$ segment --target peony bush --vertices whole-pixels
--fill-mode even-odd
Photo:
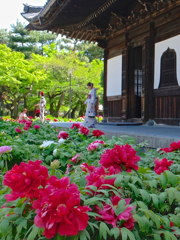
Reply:
[[[1,121],[0,126],[0,149],[1,187],[0,203],[1,207],[0,214],[0,239],[5,240],[44,240],[48,239],[61,240],[98,240],[102,239],[107,240],[142,240],[160,239],[169,240],[180,239],[180,151],[180,142],[171,144],[169,148],[164,149],[150,150],[146,153],[142,152],[142,147],[147,143],[136,144],[133,138],[125,136],[118,138],[107,139],[101,131],[84,128],[80,123],[73,124],[71,128],[64,131],[58,128],[50,128],[48,123],[42,124],[37,121],[29,123],[24,123]]]

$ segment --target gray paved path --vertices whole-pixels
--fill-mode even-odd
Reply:
[[[140,126],[118,126],[100,125],[96,125],[96,128],[104,132],[107,137],[110,138],[113,136],[119,137],[122,135],[126,135],[134,137],[138,143],[142,142],[146,140],[148,141],[149,145],[150,148],[154,148],[169,147],[170,143],[174,141],[179,141],[180,139],[180,127],[168,126],[161,125],[149,126],[144,125]],[[53,122],[49,123],[53,126],[56,126],[64,128],[68,128],[72,126],[72,123],[56,123]]]

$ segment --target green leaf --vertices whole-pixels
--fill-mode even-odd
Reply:
[[[145,190],[141,189],[138,191],[140,191],[143,201],[147,202],[148,204],[151,200],[150,194]]]
[[[174,234],[168,231],[166,231],[164,232],[165,240],[177,240],[177,239],[174,235]]]
[[[138,204],[140,208],[144,209],[148,209],[147,205],[143,202],[141,201],[137,201],[137,205]]]
[[[120,233],[120,232],[119,228],[112,228],[111,230],[111,234],[115,236],[113,237],[116,239],[119,237]]]
[[[122,181],[124,177],[123,175],[119,175],[116,179],[114,183],[114,184],[116,187],[120,187],[122,185]]]
[[[32,230],[27,239],[28,240],[35,240],[36,237],[38,233],[39,229],[39,228],[34,225],[33,226]]]
[[[165,189],[167,185],[167,177],[163,174],[162,174],[158,176],[160,177],[159,178],[162,184],[163,189]]]
[[[100,225],[99,230],[100,234],[100,238],[102,238],[102,235],[105,240],[107,239],[107,233],[110,234],[109,228],[107,226],[104,222],[101,222]]]
[[[8,232],[9,222],[10,221],[4,220],[0,223],[0,229],[4,237],[5,236],[6,236]]]
[[[128,183],[129,187],[131,188],[134,193],[136,197],[137,199],[139,195],[139,192],[137,188],[134,184]]]
[[[161,238],[159,234],[154,234],[154,239],[157,240],[161,240]]]
[[[178,177],[171,172],[167,170],[166,170],[164,174],[167,176],[168,182],[170,185],[171,183],[173,187],[177,186],[178,182]]]
[[[160,205],[162,206],[164,203],[168,195],[167,192],[162,192],[159,196]]]
[[[169,199],[169,204],[171,205],[173,202],[175,198],[174,194],[174,190],[175,191],[177,190],[173,188],[169,188],[165,190],[167,192]]]
[[[159,199],[158,195],[154,194],[150,194],[150,195],[152,198],[153,202],[156,207],[158,207],[159,203]]]
[[[85,201],[84,200],[84,205],[90,205],[97,204],[97,201],[102,201],[103,199],[99,197],[93,197],[91,198],[90,198]]]
[[[127,240],[128,238],[126,237],[129,237],[130,240],[136,240],[133,233],[131,231],[126,228],[121,228],[121,230],[122,240]]]

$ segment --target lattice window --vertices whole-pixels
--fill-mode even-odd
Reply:
[[[176,53],[174,49],[172,49],[168,48],[162,55],[161,60],[161,71],[160,80],[159,89],[160,87],[173,86],[178,85],[177,79],[176,62]]]
[[[137,96],[141,97],[142,91],[142,70],[140,69],[135,69],[134,74],[134,94]]]

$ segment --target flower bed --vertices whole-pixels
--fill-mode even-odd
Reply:
[[[74,124],[72,128],[65,132],[58,129],[51,129],[48,123],[42,124],[37,121],[29,123],[21,123],[0,121],[0,129],[4,129],[0,134],[0,166],[2,173],[2,180],[0,202],[1,206],[0,217],[0,236],[2,240],[10,239],[43,240],[47,239],[74,240],[83,240],[90,239],[94,240],[105,239],[111,240],[118,239],[142,240],[161,239],[169,240],[180,239],[180,194],[179,190],[180,156],[180,142],[174,143],[167,149],[150,150],[146,155],[140,151],[143,144],[137,145],[132,137],[113,138],[109,141],[100,130],[90,130],[81,126],[81,122]]]

